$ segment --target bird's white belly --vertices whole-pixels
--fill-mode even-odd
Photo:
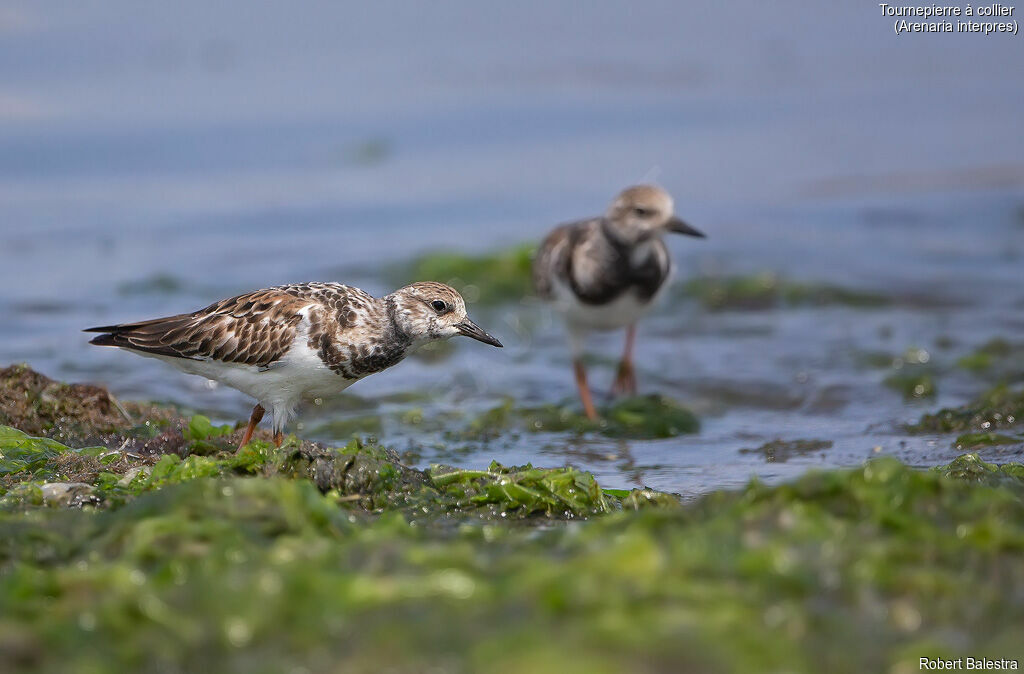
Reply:
[[[584,303],[574,294],[569,286],[558,281],[554,284],[555,296],[554,307],[563,317],[571,330],[578,332],[615,330],[633,324],[646,315],[669,283],[663,284],[656,295],[648,301],[643,301],[631,290],[623,293],[610,302],[602,305],[593,305]]]
[[[156,356],[185,372],[202,376],[248,394],[265,406],[288,409],[293,407],[303,398],[326,396],[341,392],[356,380],[347,379],[328,368],[314,351],[308,347],[304,335],[300,335],[284,357],[267,369],[261,370],[256,366],[210,360],[194,360]]]

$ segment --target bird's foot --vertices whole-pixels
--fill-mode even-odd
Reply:
[[[254,408],[242,439],[236,451],[239,450],[247,444],[251,440],[256,427],[263,417],[266,410],[262,406],[257,404]]]
[[[619,365],[610,392],[610,397],[615,397],[618,395],[635,395],[637,391],[637,386],[635,369],[631,361],[627,360],[622,360]]]

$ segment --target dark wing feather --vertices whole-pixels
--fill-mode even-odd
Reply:
[[[561,279],[566,283],[569,272],[569,266],[574,239],[574,232],[584,223],[568,223],[555,228],[542,242],[537,252],[533,267],[533,282],[535,291],[540,298],[547,300],[554,300],[554,284],[556,279]]]
[[[86,332],[104,332],[89,343],[104,346],[115,346],[165,356],[202,360],[208,359],[266,367],[281,359],[293,342],[302,316],[300,310],[312,302],[290,288],[273,288],[253,292],[217,302],[197,312],[132,323],[90,328]]]

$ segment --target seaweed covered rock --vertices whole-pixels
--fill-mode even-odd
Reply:
[[[1024,464],[1016,463],[1009,463],[1001,466],[983,461],[977,453],[963,454],[947,465],[935,467],[934,471],[946,477],[992,486],[1006,486],[1024,496]]]
[[[25,365],[14,365],[0,370],[0,425],[17,428],[32,436],[47,437],[67,443],[119,446],[137,452],[160,453],[177,450],[181,446],[180,418],[172,408],[130,402],[122,404],[103,387],[77,383],[72,384],[55,381]]]
[[[367,510],[405,507],[424,499],[424,489],[429,483],[425,473],[403,465],[394,450],[354,440],[345,447],[338,449],[315,446],[302,446],[287,448],[277,460],[273,470],[290,476],[309,480],[323,492],[334,491],[342,498],[354,501]]]
[[[227,427],[213,427],[205,417],[196,417],[186,424],[187,448],[201,448],[201,453],[141,455],[101,447],[72,448],[47,438],[34,438],[12,428],[0,426],[0,510],[17,511],[39,506],[119,508],[146,493],[173,485],[205,479],[240,476],[281,477],[309,482],[320,491],[331,494],[338,504],[370,513],[401,512],[409,516],[439,519],[547,518],[556,519],[582,518],[616,509],[627,509],[675,502],[675,497],[650,490],[606,496],[591,474],[568,468],[541,469],[530,466],[508,469],[494,463],[488,471],[465,471],[435,468],[428,472],[406,466],[392,449],[356,439],[337,449],[289,437],[280,449],[257,440],[238,450],[213,445],[227,437]]]
[[[599,411],[600,420],[589,420],[574,404],[549,404],[537,406],[518,406],[510,399],[478,416],[463,429],[448,434],[453,439],[482,441],[492,439],[502,432],[512,430],[527,432],[571,432],[579,434],[594,432],[610,437],[638,439],[668,438],[700,431],[700,422],[694,413],[676,401],[662,395],[653,394],[624,398]]]
[[[946,408],[932,414],[923,415],[917,423],[909,426],[908,431],[915,433],[949,433],[986,432],[1017,427],[1024,422],[1024,390],[1016,390],[1002,384],[986,392],[966,405],[955,408]]]
[[[59,438],[76,437],[84,433],[110,433],[130,427],[132,423],[125,409],[103,388],[86,384],[70,384],[54,381],[24,365],[14,365],[0,370],[0,424],[15,427],[31,435]]]

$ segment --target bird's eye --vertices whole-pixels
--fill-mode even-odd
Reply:
[[[632,210],[635,216],[642,218],[647,218],[654,214],[654,210],[641,207],[637,207]]]
[[[447,304],[441,300],[435,300],[431,302],[431,306],[436,312],[441,313],[445,312],[447,308]]]

